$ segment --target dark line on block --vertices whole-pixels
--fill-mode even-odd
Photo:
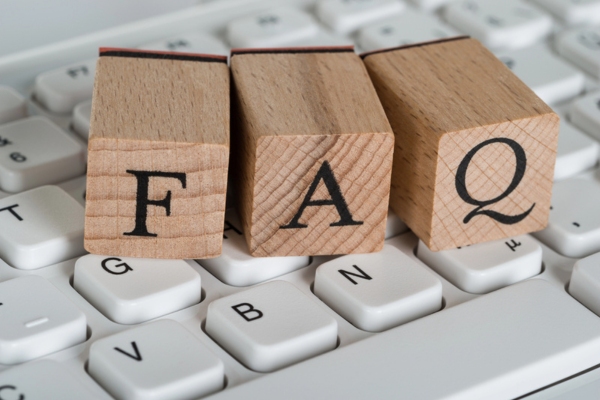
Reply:
[[[302,47],[280,48],[235,48],[231,50],[231,58],[235,55],[250,54],[292,54],[315,53],[339,53],[354,52],[354,46],[330,46],[328,47]]]
[[[100,48],[99,53],[99,57],[118,57],[141,58],[153,59],[176,60],[188,61],[209,62],[227,63],[227,56],[204,54],[172,52],[158,51],[152,51],[131,49],[109,48]]]
[[[458,36],[450,38],[446,38],[432,41],[423,42],[411,44],[395,47],[382,49],[364,53],[360,54],[360,58],[364,59],[368,56],[376,54],[382,53],[399,50],[402,50],[410,48],[421,47],[443,43],[454,41],[462,40],[471,38],[468,36],[462,35],[464,36]]]

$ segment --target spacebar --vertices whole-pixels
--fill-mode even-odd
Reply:
[[[516,284],[399,327],[217,394],[213,399],[368,399],[512,399],[548,385],[600,363],[600,319],[573,299],[563,290],[539,279],[535,279]]]

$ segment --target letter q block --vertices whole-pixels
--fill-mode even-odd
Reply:
[[[548,221],[559,124],[559,117],[507,68],[476,40],[463,37],[420,44],[364,54],[363,58],[393,129],[396,138],[391,188],[390,207],[432,251],[436,251],[514,236],[543,229]]]
[[[351,47],[309,48],[256,50],[252,49],[233,51],[231,65],[234,91],[232,130],[232,172],[238,173],[237,180],[238,209],[250,252],[254,256],[291,256],[378,252],[383,247],[389,192],[394,138],[383,109],[363,64]]]
[[[194,54],[143,51],[124,49],[101,49],[96,73],[88,148],[88,161],[84,247],[91,253],[118,256],[179,259],[216,257],[221,254],[229,154],[229,72],[225,57]]]

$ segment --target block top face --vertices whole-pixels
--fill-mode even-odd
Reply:
[[[231,68],[238,98],[243,110],[242,117],[254,136],[329,135],[367,133],[391,133],[391,129],[377,95],[362,61],[349,47],[344,51],[334,47],[330,52],[323,48],[315,48],[310,50],[257,51],[240,51],[231,57]]]
[[[448,132],[460,131],[553,112],[552,110],[523,83],[497,58],[475,39],[462,37],[454,39],[408,46],[387,51],[376,52],[363,56],[368,69],[381,86],[385,87],[386,92],[397,97],[404,106],[402,112],[406,114],[412,124],[418,125],[439,137]]]
[[[91,150],[103,144],[97,139],[117,139],[121,140],[212,144],[229,145],[229,73],[225,58],[215,56],[143,51],[124,49],[108,49],[102,53],[97,65],[93,99],[89,146]]]

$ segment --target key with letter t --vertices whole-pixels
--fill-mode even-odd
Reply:
[[[559,125],[559,117],[502,63],[476,40],[462,37],[364,54],[363,58],[388,116],[396,138],[390,200],[390,207],[433,252],[518,235],[543,229],[548,221]]]
[[[88,172],[86,201],[85,248],[92,253],[137,257],[182,259],[216,257],[221,253],[229,152],[229,73],[225,57],[194,54],[144,51],[123,49],[100,49],[90,127]]]
[[[364,66],[350,47],[264,50],[240,50],[232,52],[231,65],[235,91],[233,124],[236,137],[232,141],[232,160],[236,165],[241,220],[251,255],[256,257],[318,255],[373,252],[382,249],[388,203],[393,143],[391,129]]]

